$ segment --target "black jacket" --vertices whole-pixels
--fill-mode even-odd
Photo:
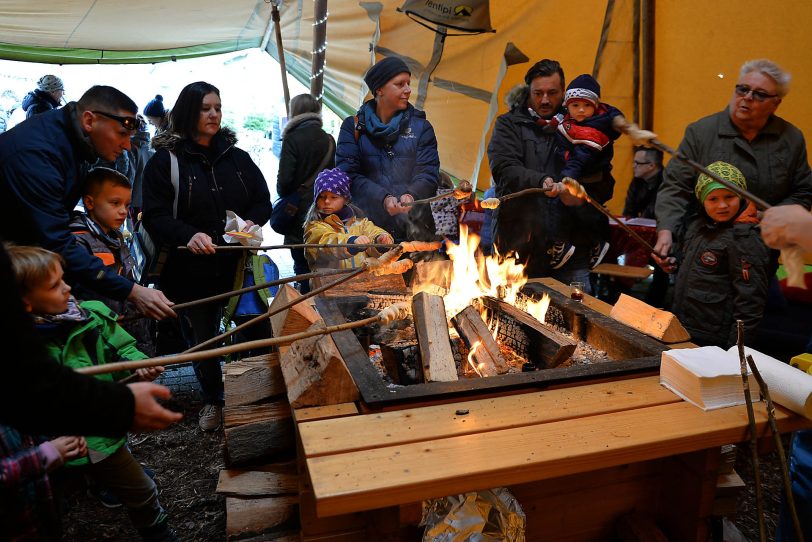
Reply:
[[[22,101],[22,107],[25,112],[26,110],[26,120],[36,115],[58,108],[59,104],[49,93],[36,89],[27,94]]]
[[[246,152],[236,147],[236,135],[224,127],[213,138],[209,147],[205,148],[172,132],[163,132],[154,138],[153,143],[156,153],[145,167],[143,185],[143,218],[145,227],[155,242],[170,247],[185,246],[197,232],[207,233],[217,245],[225,244],[223,237],[227,210],[233,211],[244,220],[250,220],[259,225],[264,225],[269,219],[271,211],[270,195],[263,175]],[[196,255],[172,248],[160,278],[161,289],[176,303],[230,290],[233,286],[237,263],[240,257],[239,251],[220,251],[213,255]],[[173,203],[175,196],[170,177],[170,149],[177,155],[179,164],[179,183],[177,217],[173,217]]]
[[[284,243],[302,243],[305,216],[314,199],[312,185],[319,165],[324,163],[324,159],[329,150],[331,155],[323,168],[335,168],[335,146],[331,135],[323,131],[321,116],[316,113],[306,113],[292,118],[285,127],[282,136],[282,146],[277,179],[277,192],[280,197],[286,196],[300,189],[300,203],[296,218],[296,231],[285,236]],[[310,189],[303,189],[301,185],[310,180]]]
[[[511,110],[497,118],[488,148],[488,156],[497,198],[528,188],[541,188],[544,177],[558,178],[559,169],[556,158],[556,133],[554,128],[538,125],[527,111],[529,88],[525,85],[514,89],[505,97]],[[551,203],[550,198],[540,194],[506,201],[495,212],[493,226],[494,243],[501,255],[515,250],[522,261],[531,260],[532,276],[538,276],[548,259],[546,255],[547,217]]]
[[[629,186],[626,197],[623,212],[623,216],[655,219],[655,206],[657,197],[657,193],[663,180],[663,171],[661,170],[649,179],[633,178]]]

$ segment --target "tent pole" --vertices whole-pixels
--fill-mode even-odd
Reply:
[[[429,81],[432,74],[441,61],[444,50],[444,44],[447,34],[447,27],[438,24],[435,34],[432,56],[426,68],[421,75],[418,86],[418,97],[415,104],[415,107],[422,110],[426,101]]]
[[[652,130],[654,125],[653,104],[654,97],[655,55],[655,0],[642,0],[642,91],[641,95],[642,109],[642,120],[641,125],[643,129]]]
[[[592,75],[593,78],[598,79],[602,56],[608,39],[608,35],[611,24],[613,12],[615,4],[615,0],[608,0],[600,38],[593,66]]]
[[[281,31],[280,13],[278,9],[278,2],[272,2],[272,18],[274,23],[276,42],[282,79],[283,90],[286,112],[289,117],[289,110],[290,94],[287,79],[287,73]]]
[[[640,121],[640,107],[641,103],[640,94],[640,77],[641,73],[640,60],[641,46],[640,42],[641,26],[641,7],[640,0],[634,0],[633,5],[633,95],[634,97],[633,122],[639,125]]]
[[[323,96],[323,81],[326,53],[327,5],[327,0],[315,0],[314,9],[313,38],[313,49],[311,73],[311,81],[310,92],[321,104]]]

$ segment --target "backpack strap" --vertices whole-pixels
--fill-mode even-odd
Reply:
[[[179,165],[177,155],[171,150],[169,151],[170,157],[170,180],[172,184],[174,193],[173,208],[173,217],[177,219],[178,212],[179,190]]]
[[[354,136],[356,143],[359,141],[360,137],[360,132],[361,134],[359,123],[359,117],[356,115],[353,116],[354,120]]]

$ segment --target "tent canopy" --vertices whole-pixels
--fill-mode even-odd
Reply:
[[[641,41],[635,21],[642,0],[584,0],[573,13],[569,4],[545,0],[523,3],[491,1],[490,16],[494,33],[445,38],[418,24],[398,10],[404,0],[368,2],[329,0],[325,78],[325,102],[342,115],[351,115],[368,94],[361,76],[375,60],[395,54],[404,58],[412,70],[412,102],[426,111],[437,132],[442,168],[457,177],[476,180],[480,189],[488,186],[490,178],[486,149],[495,116],[505,111],[504,94],[521,81],[531,63],[545,57],[559,59],[569,79],[597,68],[603,100],[622,109],[630,119],[640,108],[640,87],[635,85],[635,66],[643,65],[634,48]],[[44,5],[13,0],[0,2],[0,58],[53,63],[132,63],[155,62],[260,47],[279,59],[272,33],[271,4],[266,0],[192,1],[55,0]],[[654,9],[653,68],[642,71],[653,78],[653,128],[663,140],[676,147],[688,123],[726,107],[742,61],[768,56],[798,76],[778,112],[806,133],[812,133],[812,109],[801,98],[812,94],[812,79],[805,76],[811,63],[804,51],[812,49],[812,35],[804,27],[812,17],[812,3],[796,0],[783,1],[780,9],[741,9],[752,2],[686,0],[679,2],[657,2]],[[280,6],[285,60],[289,73],[309,85],[313,45],[313,0],[285,0]],[[619,212],[631,174],[631,146],[623,137],[616,143],[615,176],[619,182],[610,208]],[[436,0],[431,5],[452,3]]]

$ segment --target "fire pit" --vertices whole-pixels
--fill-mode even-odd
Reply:
[[[664,345],[541,284],[531,283],[524,286],[522,293],[537,299],[545,293],[550,296],[550,311],[555,314],[559,326],[594,349],[606,352],[607,361],[546,368],[539,361],[539,350],[534,330],[511,310],[498,307],[499,302],[486,298],[482,305],[494,312],[515,343],[513,350],[520,355],[525,354],[538,370],[523,372],[512,372],[484,378],[464,378],[448,382],[430,382],[407,385],[393,385],[387,382],[371,362],[369,350],[352,331],[334,333],[333,338],[366,404],[372,408],[392,403],[430,400],[496,392],[527,387],[546,387],[552,385],[619,377],[633,373],[654,372],[658,370],[661,352],[667,349]],[[360,310],[375,308],[387,294],[374,292],[369,295],[334,298],[316,298],[317,309],[328,325],[340,324],[357,315]],[[502,338],[501,342],[510,342],[511,338]]]

